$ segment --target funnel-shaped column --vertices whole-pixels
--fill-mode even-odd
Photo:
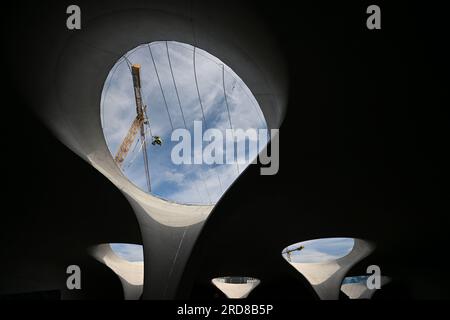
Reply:
[[[144,266],[143,262],[130,262],[116,255],[109,244],[100,244],[89,249],[90,253],[95,259],[109,267],[119,278],[122,284],[125,300],[138,300],[141,296],[143,291],[144,275]]]
[[[341,291],[347,295],[351,299],[371,299],[373,295],[377,289],[369,289],[367,285],[368,276],[353,276],[351,277],[346,277],[343,282],[341,286]],[[386,276],[381,276],[380,283],[381,281],[381,287],[390,282],[390,278]]]
[[[48,126],[58,139],[107,178],[120,190],[130,203],[137,218],[142,236],[145,273],[143,299],[172,299],[177,297],[181,277],[193,247],[205,221],[213,209],[213,205],[194,205],[173,203],[143,191],[129,180],[115,161],[107,144],[102,126],[101,104],[105,82],[114,64],[120,60],[126,65],[123,55],[132,48],[164,39],[172,40],[199,47],[227,63],[241,79],[245,79],[250,93],[256,91],[254,102],[260,106],[269,128],[278,128],[284,116],[287,98],[287,88],[286,75],[279,50],[264,32],[264,25],[252,18],[240,6],[228,5],[226,11],[215,9],[216,4],[206,1],[192,10],[192,20],[179,14],[186,11],[184,2],[177,4],[161,0],[147,1],[136,0],[132,3],[117,2],[108,7],[108,15],[101,9],[90,8],[92,18],[88,27],[73,33],[60,31],[48,45],[37,48],[34,57],[40,57],[40,63],[30,69],[28,63],[18,66],[17,74],[27,73],[32,81],[26,81],[19,86],[24,89],[24,99],[31,102],[38,116]],[[178,85],[171,88],[170,104],[167,113],[175,113],[181,102],[175,91],[181,90],[180,79],[183,72],[175,72],[169,80]],[[232,20],[221,18],[241,14],[246,18],[241,20],[245,25],[238,34],[233,29]],[[156,71],[151,78],[143,79],[142,89],[148,93],[148,83],[158,83],[156,69],[150,62],[150,70]],[[205,95],[201,88],[184,95],[191,101],[197,101],[198,96]],[[224,74],[216,88],[224,87],[228,93],[231,79]],[[165,117],[159,122],[152,116],[152,123],[168,131],[170,126]],[[122,103],[123,96],[119,94],[118,99],[122,107],[134,110],[134,100],[129,103]],[[158,99],[147,99],[149,115]],[[132,88],[131,78],[122,78],[124,87]],[[169,45],[165,54],[172,56],[174,52]],[[134,62],[149,61],[148,50],[147,56]],[[189,88],[197,81],[187,81]],[[180,116],[175,124],[177,128],[181,122]],[[102,215],[102,212],[92,211],[93,215]],[[168,170],[157,172],[161,174],[172,172]],[[168,182],[167,177],[163,176],[161,181]],[[195,112],[186,108],[186,114]],[[178,63],[173,59],[173,68]],[[146,77],[150,77],[150,72],[145,72]]]
[[[259,279],[248,277],[220,277],[212,279],[212,284],[216,286],[220,290],[230,299],[242,299],[247,297],[253,289],[259,285],[260,281]]]
[[[292,245],[284,249],[282,253],[283,257],[298,271],[302,274],[311,285],[320,299],[325,300],[337,300],[339,297],[339,293],[342,281],[349,269],[354,265],[372,252],[374,248],[372,244],[364,240],[348,238],[324,238],[302,242]]]

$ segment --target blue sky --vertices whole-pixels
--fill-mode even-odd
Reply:
[[[110,245],[113,251],[121,258],[131,262],[138,262],[143,261],[143,249],[142,245],[132,244],[114,243],[110,244]]]
[[[130,61],[141,65],[141,80],[144,102],[148,107],[147,111],[151,125],[151,133],[162,137],[164,143],[161,147],[148,144],[148,152],[152,189],[152,193],[165,199],[181,203],[205,204],[217,202],[224,192],[237,177],[238,171],[235,164],[213,165],[173,165],[170,156],[172,148],[176,143],[170,141],[172,129],[148,46],[144,44],[125,54]],[[202,115],[193,70],[193,46],[171,41],[167,44],[181,105],[178,101],[169,66],[166,42],[154,42],[150,45],[160,78],[170,116],[174,128],[184,128],[183,113],[188,127],[192,134],[193,122],[202,120]],[[109,74],[104,86],[101,105],[102,125],[108,147],[114,156],[136,115],[132,80],[128,65],[123,58],[118,61]],[[224,130],[230,127],[224,96],[222,76],[222,62],[201,49],[196,49],[196,66],[199,89],[206,120],[207,128],[216,128]],[[225,85],[232,124],[235,129],[240,128],[245,130],[250,128],[259,129],[267,128],[265,120],[256,100],[244,83],[229,67],[225,66]],[[139,143],[136,138],[123,165],[123,172],[132,182],[143,190],[147,190],[142,156]],[[246,159],[253,159],[256,155],[246,153]],[[239,171],[243,171],[247,165],[240,164]]]
[[[290,259],[291,262],[300,263],[312,263],[330,261],[335,260],[346,255],[351,252],[354,244],[354,239],[350,238],[326,238],[322,239],[318,239],[301,242],[286,247],[289,249],[293,249],[297,248],[301,245],[305,247],[303,250],[291,252]],[[287,258],[287,255],[283,253],[283,257]]]
[[[369,276],[365,275],[361,275],[363,276],[353,276],[345,277],[342,283],[343,284],[360,283],[366,283]]]

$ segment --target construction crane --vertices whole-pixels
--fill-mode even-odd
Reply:
[[[146,106],[143,102],[141,90],[140,71],[140,64],[133,64],[131,67],[132,77],[134,90],[136,109],[136,116],[127,134],[121,144],[116,154],[114,159],[118,166],[121,167],[127,155],[132,144],[136,137],[138,131],[140,131],[140,137],[142,145],[142,150],[144,161],[144,166],[148,192],[151,192],[150,174],[149,173],[147,149],[145,130],[145,125],[148,125],[148,120],[146,117]]]
[[[300,251],[304,249],[304,247],[305,246],[301,245],[295,248],[289,249],[287,248],[281,253],[286,254],[288,261],[291,262],[291,253],[296,251]]]

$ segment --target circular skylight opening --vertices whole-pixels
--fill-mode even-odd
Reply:
[[[260,133],[267,129],[266,121],[256,99],[242,80],[233,70],[217,58],[205,51],[187,44],[170,41],[157,41],[134,48],[119,59],[109,72],[102,91],[101,108],[102,127],[107,145],[116,163],[124,175],[141,190],[170,201],[186,204],[215,204],[237,177],[267,144],[267,135],[245,135],[249,130]],[[238,138],[226,134],[243,129],[244,135]],[[243,148],[238,147],[239,139],[244,140]]]
[[[230,284],[241,284],[254,283],[259,282],[259,280],[255,278],[251,277],[235,276],[225,276],[227,277],[222,277],[214,278],[213,280],[218,282]]]
[[[352,250],[354,246],[354,238],[324,238],[322,239],[318,239],[300,242],[287,247],[282,251],[282,255],[289,263],[322,263],[337,260],[349,254]]]
[[[110,246],[113,252],[120,258],[129,262],[143,262],[144,259],[143,254],[143,247],[142,245],[123,243],[110,243]]]
[[[260,284],[260,280],[252,277],[236,276],[228,276],[224,277],[218,277],[211,280],[212,284],[225,294],[228,298],[237,299],[244,298],[248,296],[252,290]]]
[[[361,275],[363,276],[353,276],[345,277],[343,281],[342,282],[343,285],[348,284],[363,284],[367,283],[367,279],[370,277],[366,275]]]

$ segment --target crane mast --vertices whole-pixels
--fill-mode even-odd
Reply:
[[[144,161],[144,166],[148,192],[151,192],[150,174],[149,173],[147,149],[145,130],[145,125],[147,121],[145,115],[145,111],[146,107],[143,103],[141,88],[140,73],[140,64],[133,64],[131,67],[132,76],[136,108],[136,116],[127,134],[119,147],[114,159],[118,166],[121,167],[139,130],[142,143],[142,150]]]

